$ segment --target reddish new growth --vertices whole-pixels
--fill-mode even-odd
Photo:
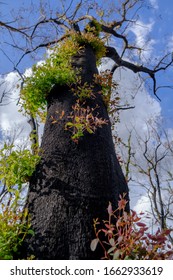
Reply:
[[[168,239],[171,231],[170,229],[160,230],[159,228],[156,233],[152,234],[148,233],[148,228],[146,224],[140,221],[144,212],[139,215],[134,211],[131,210],[130,214],[125,211],[125,209],[127,202],[124,197],[120,197],[118,204],[118,208],[114,211],[110,202],[108,208],[108,220],[100,222],[98,219],[94,220],[94,228],[96,237],[91,243],[91,250],[95,250],[99,243],[103,250],[103,259],[118,260],[158,260],[171,259],[173,256],[173,247]]]
[[[93,134],[96,130],[96,129],[100,127],[100,129],[103,125],[108,124],[108,120],[101,118],[100,118],[98,114],[93,115],[95,114],[92,113],[98,108],[97,106],[94,108],[90,108],[88,105],[85,109],[85,103],[84,103],[81,105],[80,106],[79,99],[74,106],[72,106],[73,111],[69,117],[70,121],[66,123],[65,129],[68,130],[70,130],[72,134],[72,140],[77,143],[80,137],[84,136],[84,133],[87,132],[90,134]]]

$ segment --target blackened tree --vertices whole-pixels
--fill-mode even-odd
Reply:
[[[39,259],[92,259],[99,258],[99,252],[93,253],[90,248],[90,243],[93,237],[93,219],[99,217],[106,218],[106,209],[110,200],[116,208],[120,196],[125,194],[128,200],[128,188],[115,154],[111,131],[111,127],[107,111],[107,107],[101,93],[102,89],[100,85],[95,80],[98,76],[98,72],[96,64],[97,58],[97,52],[94,43],[99,45],[99,40],[93,33],[89,33],[89,38],[86,30],[83,35],[72,33],[69,39],[62,44],[61,48],[63,53],[68,44],[72,47],[71,43],[77,41],[78,51],[70,58],[71,68],[70,76],[74,70],[75,82],[69,84],[70,75],[64,85],[56,83],[50,91],[46,92],[47,108],[47,115],[41,147],[41,160],[37,167],[30,181],[27,207],[31,216],[31,224],[35,234],[32,237],[25,240],[27,255],[33,254]],[[22,96],[26,102],[27,91],[31,82],[29,78],[28,84],[23,91]],[[62,67],[59,56],[55,63],[59,63],[56,67]],[[41,67],[37,67],[36,73],[41,70]],[[64,64],[64,58],[61,62]],[[61,51],[60,49],[57,56]]]

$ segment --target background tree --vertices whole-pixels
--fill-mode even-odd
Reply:
[[[111,127],[108,115],[108,107],[117,102],[109,102],[110,91],[114,84],[111,80],[116,68],[124,67],[138,73],[147,75],[153,80],[153,93],[157,94],[156,80],[155,76],[159,71],[166,70],[172,63],[172,58],[167,55],[158,62],[156,66],[151,69],[141,64],[140,58],[132,62],[125,59],[126,55],[135,50],[142,51],[130,43],[124,32],[130,24],[135,23],[136,19],[132,11],[136,11],[141,8],[144,1],[125,0],[117,6],[113,5],[107,11],[102,9],[97,2],[90,4],[80,0],[79,4],[74,1],[62,6],[58,12],[52,12],[45,6],[41,5],[41,15],[38,21],[38,16],[34,17],[33,24],[29,25],[23,24],[22,19],[16,18],[13,24],[6,22],[0,22],[1,27],[12,34],[12,47],[17,47],[22,54],[17,62],[13,62],[14,68],[22,78],[21,103],[32,124],[32,142],[33,154],[37,153],[37,140],[36,123],[38,119],[43,117],[43,112],[47,105],[47,115],[40,153],[41,160],[30,180],[28,199],[28,207],[31,218],[31,222],[35,235],[25,241],[25,247],[23,253],[28,255],[33,254],[39,259],[94,259],[100,256],[99,251],[92,253],[89,246],[93,235],[92,220],[97,216],[104,218],[106,206],[110,200],[116,208],[120,194],[126,193],[128,200],[128,190],[126,182],[115,154],[111,131]],[[32,77],[26,78],[21,74],[20,63],[28,54],[32,54],[42,48],[50,48],[50,46],[56,46],[50,51],[53,52],[43,65],[34,66]],[[114,64],[108,73],[105,86],[105,76],[98,75],[97,65],[102,57],[111,58]],[[120,41],[121,50],[120,51],[112,44],[112,40],[116,42]],[[113,19],[113,15],[118,17]]]
[[[153,224],[157,224],[163,229],[169,228],[171,226],[173,215],[172,202],[173,204],[173,192],[172,185],[173,179],[171,162],[173,157],[172,150],[172,144],[171,138],[166,130],[157,123],[153,124],[151,120],[147,125],[148,129],[145,136],[140,136],[135,130],[135,129],[129,132],[129,138],[127,143],[119,142],[119,152],[121,155],[121,161],[123,169],[125,174],[126,180],[130,183],[134,184],[135,182],[137,188],[141,187],[145,189],[148,197],[150,201],[151,208],[151,212],[149,212],[153,219]],[[139,160],[137,153],[138,149],[141,151]],[[172,238],[170,235],[170,239],[172,243]],[[132,144],[135,142],[135,146]]]

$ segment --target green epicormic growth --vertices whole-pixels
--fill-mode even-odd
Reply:
[[[40,156],[36,155],[32,155],[32,154],[28,149],[24,150],[16,151],[18,150],[13,150],[13,145],[8,146],[7,144],[4,144],[4,146],[0,151],[0,180],[7,188],[9,192],[10,192],[15,185],[18,185],[18,189],[16,189],[16,196],[19,189],[20,190],[22,186],[22,184],[27,182],[31,176],[35,169],[36,164],[40,161]]]
[[[80,75],[76,75],[76,71],[72,68],[71,61],[73,56],[78,52],[88,43],[93,49],[96,55],[97,61],[104,56],[105,52],[104,42],[97,36],[95,36],[93,32],[85,32],[85,31],[80,34],[78,33],[72,33],[68,34],[67,38],[62,41],[59,45],[51,49],[51,53],[49,57],[40,65],[34,65],[32,69],[32,75],[26,78],[24,86],[21,92],[21,104],[26,114],[30,114],[34,117],[39,116],[42,118],[43,111],[45,110],[46,104],[46,97],[49,93],[51,89],[55,84],[60,85],[70,85],[76,83]]]
[[[27,114],[31,114],[35,118],[37,114],[40,116],[45,108],[46,104],[46,97],[50,91],[53,85],[57,84],[61,85],[68,84],[75,82],[75,74],[70,62],[71,62],[71,57],[76,54],[76,52],[78,49],[78,44],[71,40],[66,39],[63,43],[51,50],[50,58],[49,56],[42,65],[34,65],[32,69],[32,75],[26,78],[24,87],[21,92],[22,106]]]
[[[31,229],[30,220],[29,222],[27,209],[23,210],[17,209],[14,207],[7,206],[3,205],[2,207],[2,211],[0,213],[0,260],[10,260],[14,259],[14,255],[18,256],[17,255],[17,253],[26,235],[30,234],[31,235],[35,234],[34,233]]]

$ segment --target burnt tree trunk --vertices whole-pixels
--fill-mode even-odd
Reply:
[[[32,254],[38,259],[101,259],[101,254],[99,249],[94,252],[90,251],[90,245],[91,241],[94,237],[93,226],[93,219],[99,217],[101,220],[107,218],[107,209],[109,201],[116,207],[119,198],[119,194],[127,193],[128,198],[128,188],[119,164],[115,154],[110,122],[101,128],[98,128],[94,134],[85,133],[86,135],[80,139],[78,145],[72,141],[70,132],[64,129],[65,125],[69,120],[69,116],[73,106],[76,102],[76,98],[68,87],[59,87],[55,85],[48,96],[48,113],[43,136],[41,148],[43,152],[41,160],[37,167],[35,172],[32,177],[30,183],[28,199],[28,208],[31,219],[31,224],[34,231],[35,235],[25,240],[23,248],[23,255],[28,256]],[[93,50],[87,45],[84,50],[73,58],[73,66],[82,68],[82,81],[92,84],[93,80],[93,75],[98,73],[96,66],[96,59]],[[102,99],[99,86],[95,85],[93,90],[96,97],[88,100],[85,104],[93,108],[98,107],[94,112],[104,119],[109,120],[107,109]],[[52,123],[52,117],[57,119],[57,114],[61,113],[64,110],[64,115],[62,119],[60,118],[57,123]]]

